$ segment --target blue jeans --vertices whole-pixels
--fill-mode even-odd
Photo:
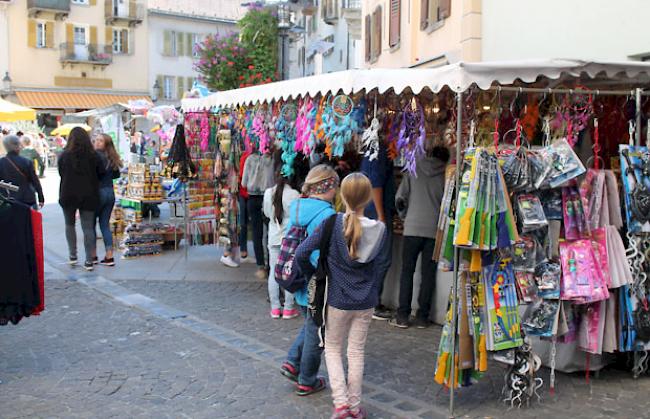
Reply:
[[[318,328],[314,321],[307,313],[306,307],[299,306],[305,318],[305,322],[288,353],[287,362],[299,371],[299,378],[298,383],[301,385],[312,386],[316,384],[321,361],[321,355],[324,349],[319,346],[320,340],[318,334]]]
[[[252,231],[252,236],[257,267],[262,268],[266,267],[264,249],[263,237],[264,233],[263,210],[263,195],[250,195],[247,204],[247,210],[251,225]]]
[[[248,241],[248,225],[249,217],[248,213],[247,204],[248,199],[241,196],[238,197],[239,211],[239,222],[240,228],[239,239],[240,253],[248,253],[247,247]]]
[[[377,270],[377,275],[381,280],[379,290],[379,305],[382,305],[381,300],[386,276],[391,266],[392,262],[393,231],[392,224],[392,214],[387,212],[387,223],[386,228],[387,232],[385,242],[376,258]]]
[[[115,203],[115,195],[112,187],[103,187],[99,189],[100,205],[96,212],[96,216],[99,221],[99,226],[101,231],[105,249],[113,249],[113,242],[112,233],[110,227],[110,219],[113,207]]]

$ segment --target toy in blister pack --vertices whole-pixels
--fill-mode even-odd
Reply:
[[[531,306],[528,309],[524,315],[522,322],[522,326],[527,335],[543,337],[550,337],[556,334],[559,310],[561,302],[560,300],[553,300],[539,299]]]
[[[621,171],[624,189],[624,193],[627,223],[629,232],[634,234],[650,232],[650,156],[647,147],[638,147],[626,145],[619,145],[620,158],[621,162]]]
[[[601,340],[599,338],[599,324],[601,320],[601,307],[602,301],[584,306],[580,320],[580,325],[578,328],[578,347],[582,350],[589,353],[598,354],[602,352],[600,344]]]
[[[528,304],[532,302],[536,295],[536,290],[534,276],[532,272],[515,271],[515,275],[518,295],[520,303]]]
[[[523,232],[529,232],[543,227],[549,224],[548,223],[541,203],[537,196],[527,194],[517,196],[517,202],[518,214],[519,214]]]
[[[578,191],[573,185],[562,189],[562,197],[564,217],[564,226],[565,238],[568,240],[577,240],[583,238],[587,238],[591,235],[582,204],[582,200]]]
[[[560,264],[552,261],[547,261],[537,265],[535,269],[535,279],[538,291],[538,297],[546,299],[560,299],[560,287],[562,270]]]
[[[584,179],[580,185],[579,192],[582,200],[582,204],[586,220],[589,228],[592,230],[600,226],[601,213],[603,209],[603,196],[605,185],[605,171],[599,170],[589,169]]]
[[[540,199],[542,203],[545,215],[548,220],[562,220],[563,218],[562,193],[560,189],[547,189],[539,192]]]
[[[534,272],[536,264],[536,255],[537,247],[535,239],[529,236],[521,235],[520,240],[513,245],[513,266],[515,271]]]
[[[601,274],[601,268],[597,265],[591,240],[578,240],[571,242],[564,242],[560,244],[560,251],[563,275],[562,276],[561,299],[566,300],[573,300],[580,304],[598,301],[606,299],[609,295]]]
[[[523,342],[519,314],[514,272],[510,263],[504,260],[498,260],[491,265],[485,267],[483,273],[485,296],[486,322],[488,330],[486,331],[487,341],[487,349],[493,351],[508,349],[521,346]]]
[[[555,188],[562,185],[571,180],[583,174],[586,169],[565,138],[556,141],[547,148],[548,156],[551,160],[552,170],[547,178],[551,188]]]

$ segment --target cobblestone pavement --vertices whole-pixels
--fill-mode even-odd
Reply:
[[[301,322],[269,319],[265,282],[254,279],[254,265],[244,265],[236,271],[218,265],[218,251],[213,247],[192,248],[186,262],[183,251],[166,252],[164,256],[125,261],[119,259],[117,268],[101,268],[91,274],[64,266],[65,256],[62,219],[58,205],[49,204],[44,211],[46,236],[47,282],[47,308],[41,317],[26,319],[17,326],[0,327],[0,418],[27,417],[227,417],[278,418],[327,417],[331,410],[329,391],[304,399],[292,395],[292,386],[279,375],[277,369]],[[434,354],[441,330],[436,326],[426,330],[397,330],[382,322],[373,321],[368,339],[364,396],[373,418],[445,417],[449,394],[433,383]],[[477,385],[457,391],[456,417],[481,418],[565,418],[627,418],[650,417],[650,399],[644,396],[650,389],[650,378],[632,380],[630,372],[608,369],[587,383],[581,374],[558,374],[556,396],[549,397],[547,383],[542,392],[543,402],[528,409],[508,411],[499,400],[504,368],[490,361],[490,371]],[[548,372],[545,368],[541,375],[548,384]]]

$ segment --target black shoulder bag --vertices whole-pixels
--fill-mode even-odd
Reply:
[[[324,222],[323,227],[320,244],[320,252],[318,265],[316,270],[309,280],[307,289],[308,297],[308,312],[320,329],[325,323],[325,307],[327,300],[327,283],[329,272],[327,261],[330,245],[332,235],[337,217],[335,213]]]

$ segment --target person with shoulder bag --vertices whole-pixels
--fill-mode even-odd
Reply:
[[[299,246],[296,252],[296,260],[302,272],[312,278],[308,287],[310,292],[310,313],[319,325],[324,326],[324,338],[325,356],[334,405],[333,418],[366,418],[366,413],[361,404],[366,339],[374,310],[379,300],[379,288],[383,279],[379,273],[382,267],[376,262],[386,242],[386,227],[383,222],[363,217],[364,209],[372,198],[372,186],[370,180],[362,173],[351,173],[341,183],[341,196],[346,207],[346,213],[336,215],[327,220]],[[321,260],[317,270],[313,266],[310,255],[317,249],[321,249]],[[348,379],[344,372],[342,355],[347,340]]]
[[[21,148],[21,141],[17,136],[9,135],[3,138],[3,144],[7,152],[5,157],[0,158],[0,180],[11,183],[19,187],[19,191],[9,191],[9,196],[14,199],[36,209],[44,207],[44,196],[41,185],[37,175],[32,161],[19,155]],[[37,204],[36,195],[38,198],[38,206]]]

